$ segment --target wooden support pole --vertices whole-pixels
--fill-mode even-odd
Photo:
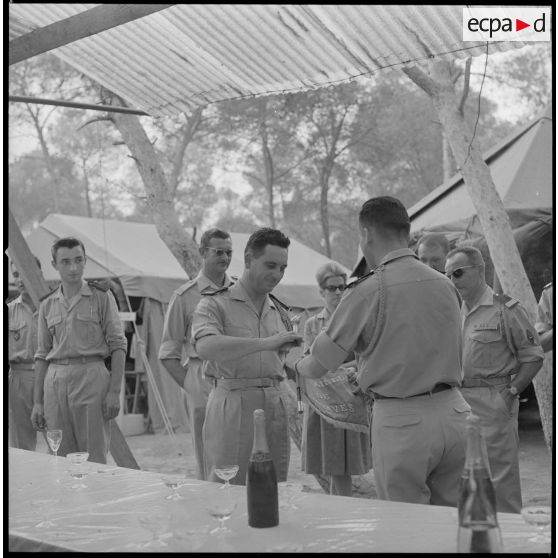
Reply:
[[[32,253],[9,207],[8,222],[8,247],[6,251],[16,267],[22,278],[25,286],[34,304],[38,309],[41,298],[50,292]],[[129,468],[140,469],[123,435],[115,421],[110,420],[110,452],[117,465]]]
[[[37,55],[93,35],[167,8],[174,4],[101,4],[85,11],[45,26],[33,30],[10,41],[8,46],[9,50],[9,66]]]

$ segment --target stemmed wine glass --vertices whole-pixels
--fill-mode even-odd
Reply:
[[[185,498],[179,494],[178,489],[183,486],[184,486],[187,481],[186,478],[175,475],[165,475],[162,479],[164,484],[172,490],[171,494],[167,495],[164,499],[171,500],[181,500]]]
[[[72,453],[68,453],[66,457],[69,461],[68,470],[70,476],[80,481],[86,477],[88,473],[85,464],[89,456],[89,452],[74,452]],[[73,489],[80,490],[88,487],[83,482],[79,482],[72,486]]]
[[[36,499],[31,501],[31,505],[35,508],[37,508],[41,516],[41,521],[35,525],[36,527],[42,529],[49,529],[55,527],[55,523],[50,519],[51,509],[60,500],[53,498],[45,498],[41,499]]]
[[[57,452],[61,444],[63,431],[60,429],[47,429],[46,432],[47,441],[51,450],[57,459]]]
[[[215,467],[214,471],[217,476],[221,479],[225,481],[224,485],[220,488],[224,489],[228,489],[230,486],[229,480],[235,477],[239,469],[239,465],[220,465],[222,466]]]
[[[49,446],[54,455],[55,461],[55,471],[56,483],[60,483],[58,467],[58,457],[57,453],[59,448],[61,444],[63,432],[61,429],[46,429],[46,438]]]
[[[155,548],[168,546],[168,543],[162,540],[161,536],[168,525],[171,518],[170,515],[161,514],[156,511],[151,513],[144,513],[139,515],[138,518],[139,523],[152,534],[152,539],[140,546],[143,548]]]
[[[550,542],[550,537],[544,531],[551,521],[551,515],[552,511],[550,506],[528,506],[521,509],[521,514],[523,518],[527,523],[536,527],[537,531],[535,535],[527,540],[531,541],[529,542],[542,543]]]
[[[221,486],[222,487],[211,487],[208,492],[206,499],[206,505],[208,513],[219,521],[219,526],[211,530],[210,534],[218,536],[222,536],[232,531],[224,525],[224,522],[230,518],[237,505],[234,495],[229,489],[221,490],[225,487]]]

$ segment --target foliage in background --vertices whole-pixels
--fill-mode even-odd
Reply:
[[[171,200],[183,228],[218,226],[236,232],[250,232],[259,226],[273,226],[351,268],[357,260],[356,214],[363,200],[375,195],[396,195],[409,207],[443,182],[442,132],[428,97],[400,72],[390,72],[352,83],[295,94],[218,103],[189,115],[160,119],[144,117],[140,120],[168,181]],[[153,222],[152,210],[146,202],[146,190],[134,162],[116,129],[103,119],[101,113],[38,105],[10,104],[10,153],[9,186],[10,205],[24,233],[52,212],[107,218]],[[10,94],[16,94],[99,102],[99,87],[48,53],[10,68]],[[526,121],[542,110],[550,97],[551,84],[547,69],[548,52],[541,45],[516,52],[505,66],[490,66],[487,81],[509,81],[528,106]],[[512,124],[498,117],[496,104],[483,96],[479,108],[478,85],[472,87],[465,106],[465,115],[485,151],[513,130]]]

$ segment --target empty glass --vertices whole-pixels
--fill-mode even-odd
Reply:
[[[81,490],[87,487],[82,481],[88,474],[88,470],[86,462],[89,456],[89,452],[75,452],[67,454],[66,458],[68,461],[67,469],[71,477],[81,482],[79,482],[71,486],[72,489]]]
[[[548,525],[550,524],[552,511],[550,506],[529,506],[522,508],[521,513],[524,520],[530,525],[534,525],[537,530],[536,534],[532,537],[528,539],[530,542],[541,543],[546,543],[551,541],[550,537],[544,532]]]
[[[225,483],[222,488],[227,490],[230,486],[229,480],[235,477],[239,469],[239,465],[222,465],[218,467],[215,467],[214,471],[217,476],[221,479],[225,481]]]

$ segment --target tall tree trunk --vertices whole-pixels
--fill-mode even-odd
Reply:
[[[84,193],[86,205],[86,209],[87,215],[90,219],[93,215],[92,214],[91,202],[90,197],[90,188],[88,176],[85,159],[82,159],[82,168],[84,179]]]
[[[56,170],[45,139],[42,127],[37,116],[27,104],[28,111],[33,121],[36,130],[40,145],[47,168],[51,183],[54,208],[56,213],[60,213],[60,207],[58,191],[58,180]]]
[[[330,234],[329,221],[328,200],[329,180],[331,172],[332,163],[329,156],[328,156],[320,173],[320,212],[323,238],[324,238],[325,255],[329,258],[331,258],[331,251]]]
[[[494,265],[504,292],[521,301],[525,308],[532,323],[536,322],[538,305],[521,260],[504,205],[495,188],[489,168],[482,156],[478,144],[459,109],[459,104],[456,97],[449,64],[444,61],[433,61],[428,64],[428,71],[423,71],[416,66],[403,69],[404,73],[431,97],[458,166],[481,223]],[[546,441],[549,450],[552,446],[553,398],[552,382],[545,366],[533,380]]]
[[[191,278],[196,276],[201,266],[201,258],[198,251],[198,247],[180,224],[174,205],[174,196],[168,183],[155,151],[146,134],[137,116],[117,113],[112,113],[109,118],[116,126],[129,149],[136,164],[144,185],[146,193],[146,202],[150,210],[159,235]],[[108,93],[112,99],[119,99],[115,95]]]

